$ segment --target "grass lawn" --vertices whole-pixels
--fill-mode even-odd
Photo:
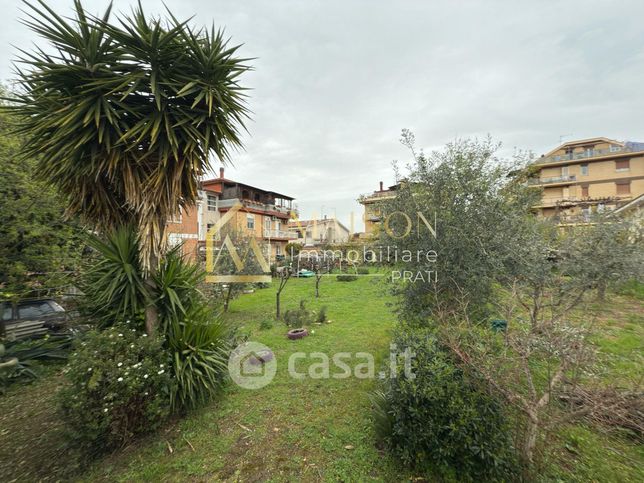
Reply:
[[[54,373],[29,386],[12,388],[7,396],[0,398],[0,481],[77,478],[87,481],[320,481],[402,481],[414,475],[400,469],[389,455],[376,447],[367,394],[375,381],[360,379],[291,379],[287,370],[288,356],[297,351],[326,353],[329,357],[336,352],[368,352],[374,355],[378,372],[380,364],[388,355],[388,346],[395,319],[390,304],[392,300],[378,277],[362,277],[354,282],[339,282],[330,277],[322,280],[320,299],[313,299],[314,279],[291,279],[282,296],[282,309],[297,308],[301,299],[307,299],[307,309],[317,309],[326,305],[330,324],[310,326],[316,333],[297,341],[287,340],[285,324],[276,321],[270,329],[259,329],[262,321],[274,319],[274,286],[241,297],[233,302],[227,318],[252,340],[266,344],[275,352],[278,366],[277,375],[271,384],[260,390],[246,390],[231,384],[221,399],[114,454],[98,460],[80,474],[64,443],[60,420],[53,410],[53,395],[62,378]],[[579,423],[560,427],[551,440],[552,448],[542,477],[544,481],[644,481],[642,448],[631,439],[603,433]],[[602,315],[602,333],[596,342],[611,369],[625,386],[631,384],[641,371],[644,327],[640,300],[629,297],[616,297]],[[365,361],[354,359],[350,366]],[[304,373],[307,362],[298,367]]]
[[[232,303],[228,318],[253,340],[268,345],[275,354],[278,368],[275,379],[262,390],[245,390],[231,384],[222,400],[182,421],[160,436],[105,461],[93,468],[85,478],[91,480],[103,478],[125,480],[158,479],[182,481],[188,479],[246,481],[286,480],[291,481],[338,480],[346,481],[395,480],[397,471],[392,461],[375,447],[367,393],[373,386],[373,381],[355,379],[292,379],[288,374],[288,357],[297,351],[326,353],[330,357],[337,352],[368,352],[374,355],[377,367],[388,354],[388,345],[395,318],[387,304],[390,300],[377,277],[363,277],[354,282],[337,282],[333,276],[321,281],[320,299],[314,299],[314,279],[291,279],[282,295],[283,310],[297,308],[301,299],[307,299],[307,309],[317,309],[326,304],[330,324],[311,326],[315,333],[301,340],[291,341],[285,337],[286,326],[275,322],[272,329],[260,330],[260,322],[274,318],[275,289],[271,287],[243,296]],[[303,361],[297,370],[305,373],[308,363]]]

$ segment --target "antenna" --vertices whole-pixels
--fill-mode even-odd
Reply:
[[[564,138],[573,136],[573,134],[571,133],[567,134],[564,134],[559,136],[559,143],[562,144],[564,139]]]

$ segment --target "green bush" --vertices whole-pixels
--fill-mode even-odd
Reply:
[[[170,399],[172,391],[172,382],[169,366],[170,361],[160,339],[140,335],[127,324],[118,324],[101,331],[90,331],[76,343],[75,350],[71,355],[65,372],[67,383],[60,392],[60,405],[69,429],[69,437],[85,450],[92,453],[121,447],[136,435],[157,429],[170,414]]]
[[[344,274],[340,274],[336,276],[337,281],[346,282],[356,281],[357,280],[357,276],[355,275]]]
[[[358,267],[357,270],[357,274],[363,275],[368,274],[369,274],[369,269],[366,267]]]
[[[326,306],[322,306],[317,314],[316,321],[318,323],[322,323],[326,322],[327,318],[327,313],[326,315],[327,308]]]
[[[173,410],[186,410],[200,406],[210,401],[218,392],[225,382],[228,373],[227,363],[234,341],[233,332],[226,323],[215,315],[210,307],[203,305],[193,305],[180,321],[173,321],[169,324],[166,336],[169,350],[172,360],[172,367],[176,383],[171,399]]]
[[[124,226],[109,233],[104,239],[96,236],[88,236],[88,244],[93,250],[93,256],[88,259],[82,271],[79,285],[84,295],[80,302],[79,308],[82,313],[101,327],[106,327],[117,321],[129,320],[141,322],[142,328],[143,314],[146,305],[151,296],[143,278],[139,262],[139,245],[137,232],[132,226]]]
[[[315,319],[315,314],[308,310],[305,305],[305,301],[301,299],[300,304],[298,309],[290,309],[285,312],[283,316],[283,319],[286,325],[289,327],[297,328],[306,326],[311,324]]]
[[[273,320],[269,319],[265,319],[260,322],[259,330],[269,330],[273,328]]]
[[[400,352],[408,348],[415,354],[410,367],[415,377],[405,377],[402,359],[397,365],[396,377],[390,377],[383,384],[382,390],[372,396],[377,433],[393,453],[406,464],[415,468],[428,469],[459,480],[485,480],[510,477],[516,469],[516,461],[509,430],[500,401],[487,392],[482,384],[457,366],[447,352],[439,347],[429,330],[406,330],[398,333],[394,342]]]

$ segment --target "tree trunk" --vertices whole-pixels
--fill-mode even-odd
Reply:
[[[226,297],[224,301],[224,312],[227,312],[229,307],[230,300],[232,288],[232,283],[230,283],[228,287],[228,289]]]
[[[533,417],[528,418],[526,432],[523,444],[522,452],[522,456],[525,462],[528,466],[532,465],[534,457],[534,449],[535,449],[538,432],[538,420],[535,415],[534,419]]]
[[[150,261],[150,269],[145,282],[150,294],[150,300],[145,310],[145,328],[146,332],[149,336],[153,336],[158,326],[158,310],[153,301],[154,301],[156,290],[156,285],[153,278],[158,269],[158,258],[151,254]]]
[[[276,319],[280,319],[280,293],[279,290],[276,294]]]
[[[605,301],[606,285],[605,281],[604,280],[600,280],[597,287],[597,300],[601,302]]]
[[[319,298],[319,288],[320,278],[316,277],[315,294],[316,298]]]

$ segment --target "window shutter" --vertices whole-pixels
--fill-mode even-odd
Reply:
[[[630,166],[629,159],[625,159],[621,160],[616,160],[616,169],[619,170],[625,169],[629,169]]]
[[[630,194],[630,181],[625,181],[627,182],[620,182],[616,183],[616,194],[619,195],[625,195]]]

